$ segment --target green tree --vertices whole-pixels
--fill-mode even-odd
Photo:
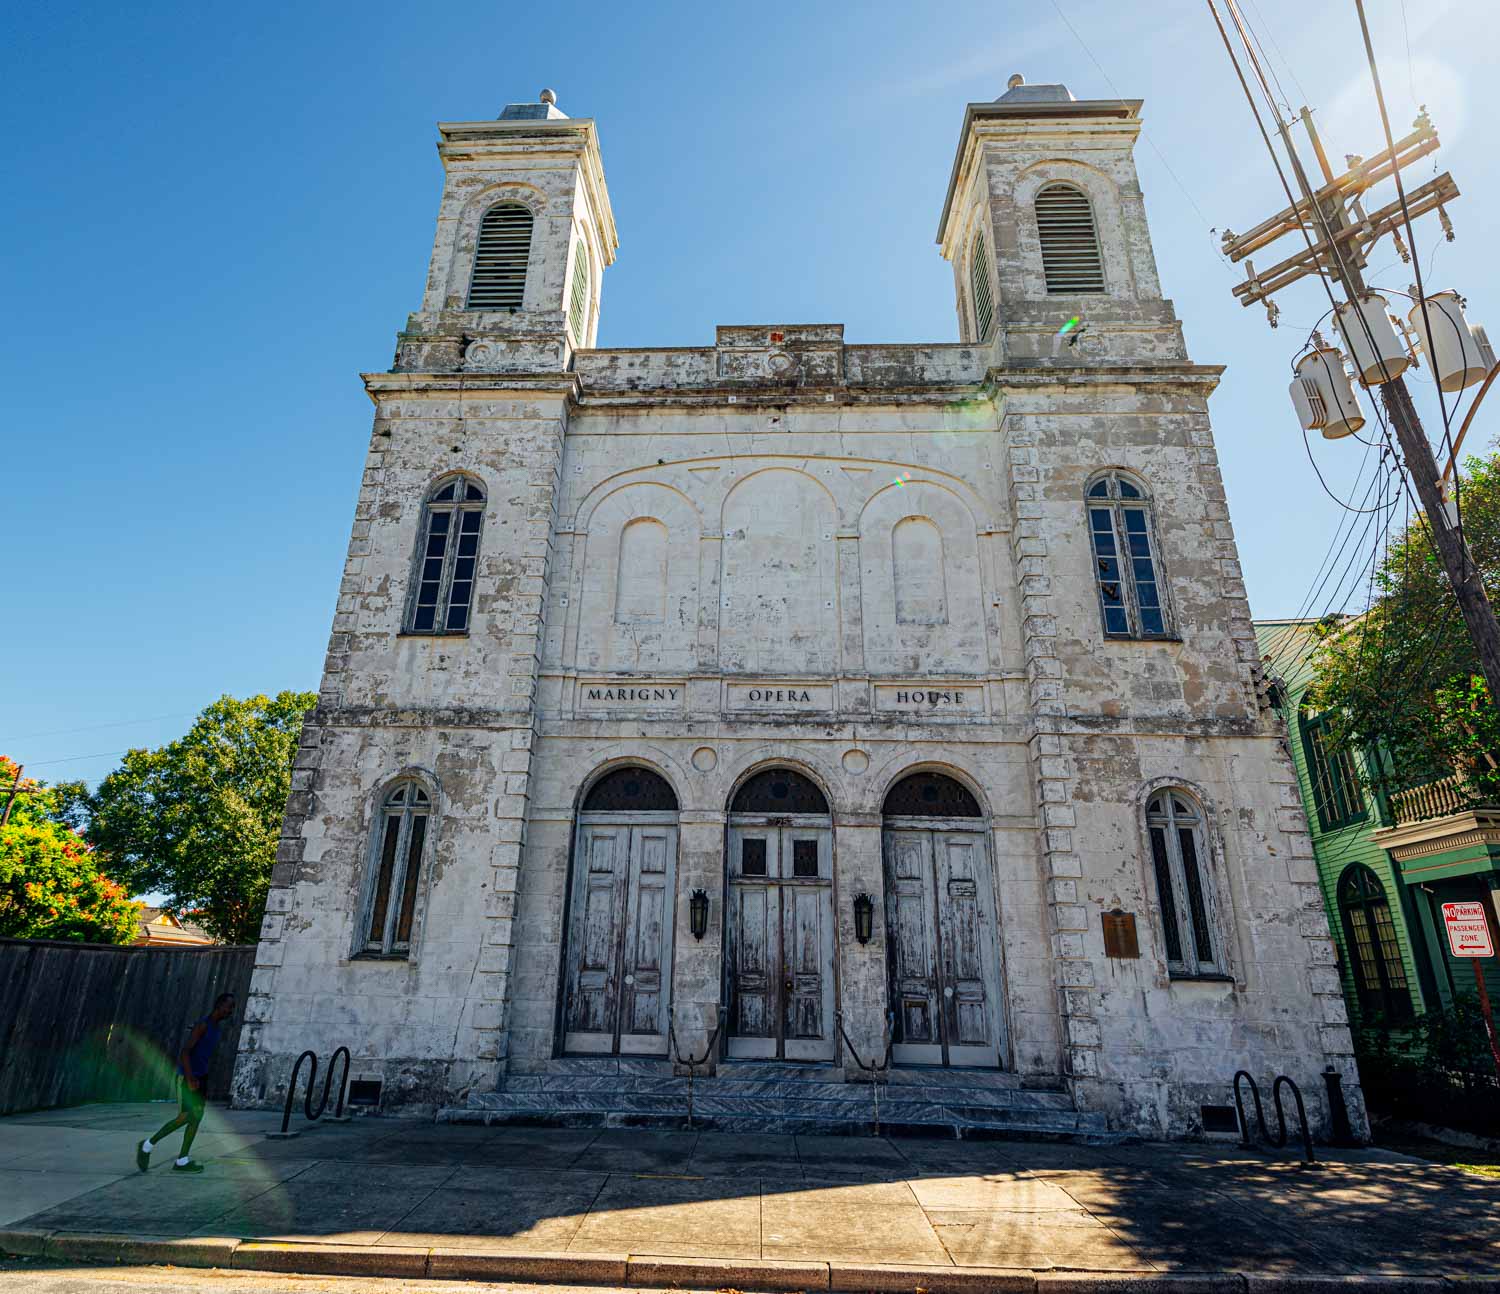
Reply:
[[[183,737],[155,751],[132,750],[91,796],[89,837],[108,860],[111,870],[138,892],[162,892],[172,912],[189,912],[217,941],[252,944],[257,939],[290,783],[291,769],[305,712],[316,703],[316,694],[286,691],[271,699],[261,695],[241,700],[226,695],[206,708]]]
[[[17,783],[17,764],[0,755],[0,805],[16,790],[8,822],[0,830],[0,936],[71,940],[118,944],[131,943],[136,936],[139,905],[130,901],[124,887],[103,873],[97,853],[66,821],[77,813],[83,790],[81,782],[52,787],[32,779]]]
[[[1500,717],[1490,697],[1474,649],[1423,517],[1419,515],[1392,540],[1374,572],[1372,603],[1365,615],[1348,620],[1330,620],[1321,627],[1308,703],[1337,717],[1335,738],[1352,748],[1382,751],[1382,759],[1368,761],[1374,780],[1395,791],[1461,771],[1473,803],[1500,800]],[[1492,451],[1487,457],[1468,459],[1460,493],[1463,532],[1493,604],[1500,601],[1500,456]]]

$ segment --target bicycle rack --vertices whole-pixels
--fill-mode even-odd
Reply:
[[[875,1136],[880,1136],[879,1107],[879,1088],[882,1080],[888,1084],[893,1042],[893,1012],[887,1012],[884,1025],[885,1046],[883,1059],[879,1065],[869,1065],[862,1060],[845,1030],[842,1009],[835,1011],[836,1023],[845,1044],[858,1067],[870,1076],[869,1080],[872,1094],[873,1118],[873,1132]]]
[[[345,1091],[347,1087],[351,1060],[349,1049],[342,1045],[335,1050],[329,1061],[319,1102],[315,1111],[313,1107],[313,1089],[318,1068],[318,1057],[312,1049],[305,1050],[296,1060],[289,1080],[280,1131],[266,1134],[268,1139],[289,1139],[300,1135],[300,1131],[288,1131],[300,1069],[305,1060],[311,1061],[304,1103],[304,1114],[309,1122],[316,1122],[323,1118],[328,1104],[335,1066],[342,1055],[343,1069],[339,1085],[335,1113],[327,1118],[329,1122],[346,1122],[351,1117],[344,1113]]]
[[[689,1057],[683,1057],[678,1050],[675,1034],[675,1011],[669,1008],[669,1046],[677,1064],[687,1066],[688,1089],[687,1124],[689,1131],[693,1126],[694,1081],[697,1067],[706,1062],[713,1051],[725,1019],[725,1008],[721,1005],[718,1010],[717,1022],[708,1039],[703,1056],[693,1059],[690,1052]]]
[[[1241,1147],[1247,1149],[1252,1147],[1252,1138],[1241,1095],[1241,1080],[1248,1082],[1253,1099],[1256,1118],[1262,1140],[1276,1149],[1286,1148],[1288,1141],[1288,1129],[1281,1094],[1282,1085],[1286,1085],[1292,1092],[1299,1118],[1304,1167],[1321,1167],[1314,1155],[1304,1101],[1298,1085],[1287,1075],[1278,1075],[1273,1082],[1273,1103],[1278,1121],[1278,1132],[1275,1138],[1271,1137],[1266,1122],[1261,1095],[1253,1076],[1246,1070],[1236,1071],[1233,1081],[1234,1099],[1241,1132]]]

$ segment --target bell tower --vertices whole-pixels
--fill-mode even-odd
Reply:
[[[1000,99],[968,105],[936,241],[953,266],[961,340],[996,346],[995,362],[1057,360],[1067,364],[1180,361],[1187,357],[1173,306],[1162,295],[1132,151],[1141,129],[1140,100],[1077,100],[1063,84],[1029,85],[1016,74]]]
[[[537,103],[508,105],[496,121],[440,123],[439,153],[445,169],[445,182],[421,310],[411,315],[398,341],[396,371],[550,373],[567,369],[573,351],[595,346],[603,272],[613,261],[618,242],[593,119],[571,119],[559,110],[553,90],[543,90]]]

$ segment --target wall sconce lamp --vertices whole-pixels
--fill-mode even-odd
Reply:
[[[860,893],[853,900],[855,930],[856,938],[860,944],[868,944],[872,936],[873,924],[873,901],[869,893]]]
[[[709,906],[709,897],[704,889],[695,889],[690,896],[690,926],[693,937],[700,942],[707,932]]]

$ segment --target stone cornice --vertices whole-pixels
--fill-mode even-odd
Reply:
[[[564,399],[576,396],[579,384],[576,375],[568,373],[519,374],[472,372],[447,373],[382,372],[361,374],[365,389],[372,401],[384,395],[403,394],[417,395],[479,394],[515,394],[525,396],[552,394]]]

